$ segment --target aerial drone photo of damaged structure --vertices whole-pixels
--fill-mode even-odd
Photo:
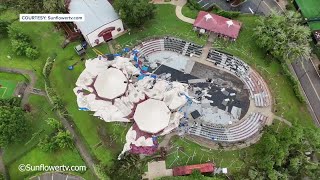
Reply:
[[[74,92],[77,97],[77,102],[80,110],[93,111],[93,115],[107,122],[128,122],[131,126],[126,135],[126,142],[118,158],[121,159],[122,155],[127,152],[137,154],[152,155],[159,149],[159,138],[170,133],[175,133],[182,137],[186,136],[193,141],[205,146],[218,142],[223,146],[227,147],[238,142],[245,147],[248,140],[255,142],[259,137],[260,132],[264,125],[268,122],[268,118],[263,111],[269,111],[270,96],[266,85],[262,78],[244,62],[234,56],[211,49],[205,61],[199,59],[203,47],[177,38],[168,37],[144,41],[132,49],[124,48],[122,55],[118,54],[105,56],[101,55],[93,59],[88,59],[85,64],[85,68],[78,78]]]

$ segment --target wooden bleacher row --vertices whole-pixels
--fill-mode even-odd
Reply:
[[[188,132],[190,134],[198,136],[215,141],[224,142],[236,142],[243,141],[251,137],[257,133],[262,128],[264,124],[267,119],[267,117],[259,113],[254,113],[251,115],[246,119],[245,120],[235,124],[228,127],[218,127],[214,125],[205,125],[199,126],[201,125],[190,127],[190,128]]]
[[[163,39],[157,39],[157,40],[145,42],[143,43],[142,44],[138,49],[139,49],[139,53],[138,56],[147,56],[149,54],[154,53],[152,52],[163,51],[164,49],[164,43]]]
[[[169,37],[165,37],[162,39],[153,39],[142,43],[140,46],[139,46],[135,48],[139,50],[140,51],[138,55],[141,56],[146,56],[154,52],[167,50],[165,51],[171,51],[176,52],[183,55],[190,56],[190,54],[192,54],[199,57],[202,53],[202,49],[203,47],[190,42],[185,41],[178,38]]]

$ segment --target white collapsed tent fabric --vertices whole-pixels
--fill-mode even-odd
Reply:
[[[181,112],[175,112],[186,105],[188,94],[188,85],[178,82],[171,82],[160,77],[154,78],[147,74],[144,78],[137,81],[132,77],[140,74],[140,69],[134,66],[131,59],[123,57],[116,57],[114,61],[109,61],[103,57],[87,60],[85,64],[86,67],[80,75],[73,90],[77,97],[77,103],[80,110],[93,111],[93,116],[97,117],[107,122],[135,122],[137,127],[136,131],[131,127],[127,134],[125,144],[123,150],[119,156],[131,149],[131,145],[135,145],[135,147],[154,147],[153,138],[149,135],[161,136],[169,133],[179,126],[180,119],[184,116]],[[147,136],[141,135],[141,132],[147,135]],[[137,137],[139,131],[140,137]]]
[[[94,85],[98,95],[103,98],[112,99],[113,99],[124,94],[127,88],[127,81],[128,81],[126,77],[121,70],[114,68],[110,68],[98,74],[97,78]]]
[[[134,115],[134,119],[138,126],[140,130],[151,133],[157,133],[164,129],[164,128],[168,126],[171,114],[171,112],[163,101],[153,99],[149,99],[137,105],[137,107]]]

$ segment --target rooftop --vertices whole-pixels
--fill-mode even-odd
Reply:
[[[236,39],[238,36],[239,32],[241,28],[241,23],[237,21],[233,20],[214,14],[203,11],[200,11],[193,25],[194,26],[203,29],[213,32],[228,36],[229,37]]]
[[[84,14],[85,16],[85,21],[81,22],[75,22],[75,23],[80,30],[81,30],[82,34],[86,35],[89,34],[102,26],[118,19],[120,18],[110,3],[106,0],[71,0],[71,1],[68,8],[70,14]]]

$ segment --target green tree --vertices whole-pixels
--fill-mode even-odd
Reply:
[[[70,148],[70,150],[73,146],[73,140],[70,132],[68,131],[59,131],[54,138],[55,143],[61,148],[63,149],[66,148]]]
[[[29,48],[30,44],[24,41],[14,39],[12,40],[11,41],[12,51],[16,53],[16,55],[17,55],[21,56],[26,55],[26,49]]]
[[[2,37],[6,37],[8,34],[8,29],[7,29],[10,24],[9,22],[4,20],[0,20],[0,39]]]
[[[254,35],[257,39],[257,44],[278,59],[284,62],[291,62],[302,56],[308,58],[310,57],[311,50],[310,45],[310,29],[307,27],[299,24],[301,20],[300,14],[290,11],[288,11],[283,17],[274,13],[266,17],[261,17],[258,21],[258,25],[255,29]]]
[[[121,18],[128,26],[134,27],[138,27],[142,25],[147,21],[153,18],[155,13],[155,9],[156,9],[155,5],[148,0],[115,0],[114,4],[113,4],[116,10],[118,11]]]
[[[307,128],[294,124],[293,127],[287,127],[278,132],[273,129],[269,128],[254,149],[254,154],[253,158],[257,160],[254,164],[254,167],[251,167],[248,172],[248,176],[252,179],[261,179],[260,176],[263,179],[302,179],[305,177],[309,177],[310,179],[314,179],[318,177],[320,173],[320,164],[312,158],[320,150],[319,145],[320,130],[316,128]]]
[[[65,12],[64,5],[64,0],[43,0],[43,7],[46,13],[63,13]]]
[[[27,47],[25,50],[26,57],[27,57],[33,60],[38,58],[39,56],[39,51],[38,53],[37,49],[31,47]]]
[[[63,127],[62,123],[59,121],[53,118],[48,118],[46,121],[48,125],[52,127],[53,129],[57,130],[61,130]]]
[[[61,98],[57,96],[54,96],[52,97],[53,105],[52,111],[61,110],[64,108],[64,103],[62,99]]]
[[[25,14],[32,13],[42,13],[43,11],[43,0],[17,0],[15,3],[18,10],[22,13],[27,13]]]
[[[28,124],[26,120],[24,115],[24,111],[20,107],[16,107],[0,106],[0,147],[4,147],[8,145],[9,143],[13,143],[20,140],[26,135],[28,127]]]
[[[48,152],[52,152],[56,151],[59,147],[57,143],[54,143],[56,142],[52,140],[52,137],[50,137],[48,135],[44,136],[44,137],[40,139],[40,141],[38,145],[43,151]]]
[[[2,173],[0,173],[0,180],[5,180],[4,177]]]

